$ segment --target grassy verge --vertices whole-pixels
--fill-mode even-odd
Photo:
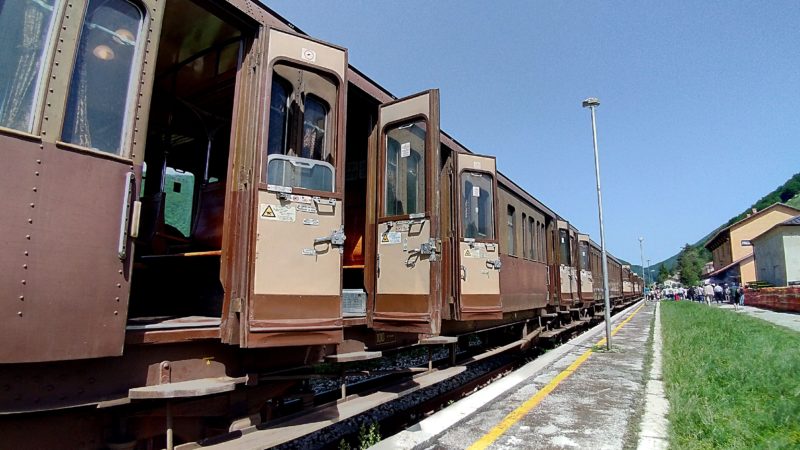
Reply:
[[[662,307],[662,326],[664,341],[663,377],[670,406],[670,446],[675,449],[714,448],[737,449],[800,448],[800,334],[754,318],[689,302],[663,302]]]

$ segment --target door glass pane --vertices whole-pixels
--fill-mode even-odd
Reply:
[[[529,243],[530,247],[529,252],[529,256],[531,259],[538,260],[537,248],[538,246],[537,241],[538,231],[538,227],[535,222],[533,218],[529,218],[528,226],[529,236]]]
[[[317,97],[308,94],[305,99],[304,106],[303,135],[301,157],[317,160],[329,162],[329,155],[326,151],[325,139],[327,127],[328,108],[327,104]]]
[[[329,163],[302,158],[280,155],[269,155],[268,160],[268,171],[267,178],[270,185],[301,188],[305,189],[329,192],[334,192],[334,167]]]
[[[393,127],[388,130],[386,137],[386,162],[384,196],[384,212],[385,216],[405,215],[425,212],[425,153],[426,123],[421,120],[412,123]]]
[[[80,37],[79,45],[72,74],[62,137],[62,141],[115,154],[123,154],[122,140],[126,114],[130,98],[129,92],[137,40],[142,23],[142,13],[135,5],[123,0],[89,0]]]
[[[464,238],[485,239],[494,239],[493,193],[493,178],[486,174],[470,172],[462,172],[461,176],[462,210],[462,230]]]
[[[286,139],[287,117],[288,112],[287,103],[289,92],[286,81],[274,75],[271,88],[270,111],[269,121],[268,154],[284,154],[286,150]]]
[[[32,127],[34,103],[42,80],[42,62],[48,42],[53,31],[53,14],[57,6],[55,0],[5,0],[0,3],[0,76],[0,126],[31,132]]]
[[[567,231],[562,229],[563,230],[559,230],[560,249],[561,253],[561,259],[560,263],[567,266],[571,265],[569,238],[567,234]]]
[[[589,250],[588,243],[584,241],[580,243],[580,253],[581,269],[586,270],[590,270],[589,263]]]

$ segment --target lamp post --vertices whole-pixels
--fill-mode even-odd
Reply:
[[[643,274],[643,278],[646,286],[646,275],[644,263],[643,252],[643,242],[644,238],[643,237],[639,237],[640,248],[640,252],[641,264]]]
[[[596,181],[598,208],[602,262],[601,263],[603,278],[604,306],[604,314],[606,333],[606,346],[609,351],[611,348],[610,300],[608,282],[607,254],[605,244],[602,202],[600,178],[599,158],[598,151],[595,114],[595,109],[600,103],[597,98],[587,98],[582,102],[582,106],[590,109],[591,114]]]
[[[651,260],[647,259],[647,272],[645,273],[649,273],[651,272],[650,267],[650,261]],[[645,277],[645,283],[647,286],[647,280]]]

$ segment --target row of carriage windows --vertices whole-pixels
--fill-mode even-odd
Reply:
[[[517,236],[516,232],[517,224],[516,210],[512,205],[507,205],[508,247],[508,251],[510,255],[521,256],[524,258],[544,262],[546,259],[545,246],[546,240],[545,225],[541,222],[533,217],[528,217],[523,212],[521,221],[522,225],[522,242],[521,251],[518,253],[517,244]]]
[[[71,74],[61,141],[114,154],[122,154],[126,115],[130,107],[132,70],[137,52],[137,44],[143,21],[142,11],[135,5],[124,0],[88,0]],[[0,38],[4,44],[0,51],[0,126],[27,132],[33,131],[35,110],[45,89],[44,65],[55,41],[55,24],[61,2],[46,0],[6,0],[0,4]]]

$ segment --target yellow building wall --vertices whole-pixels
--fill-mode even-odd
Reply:
[[[753,282],[757,280],[756,274],[755,263],[753,257],[742,262],[739,266],[740,268],[741,283]]]
[[[741,247],[741,240],[750,240],[766,231],[775,225],[796,216],[799,212],[791,208],[781,206],[777,206],[771,210],[761,213],[759,216],[738,225],[734,225],[730,230],[730,243],[725,243],[730,246],[731,258],[731,262],[742,258],[753,253],[752,246]],[[752,269],[753,277],[755,277],[755,270],[753,263]],[[742,275],[744,282],[744,272]]]

